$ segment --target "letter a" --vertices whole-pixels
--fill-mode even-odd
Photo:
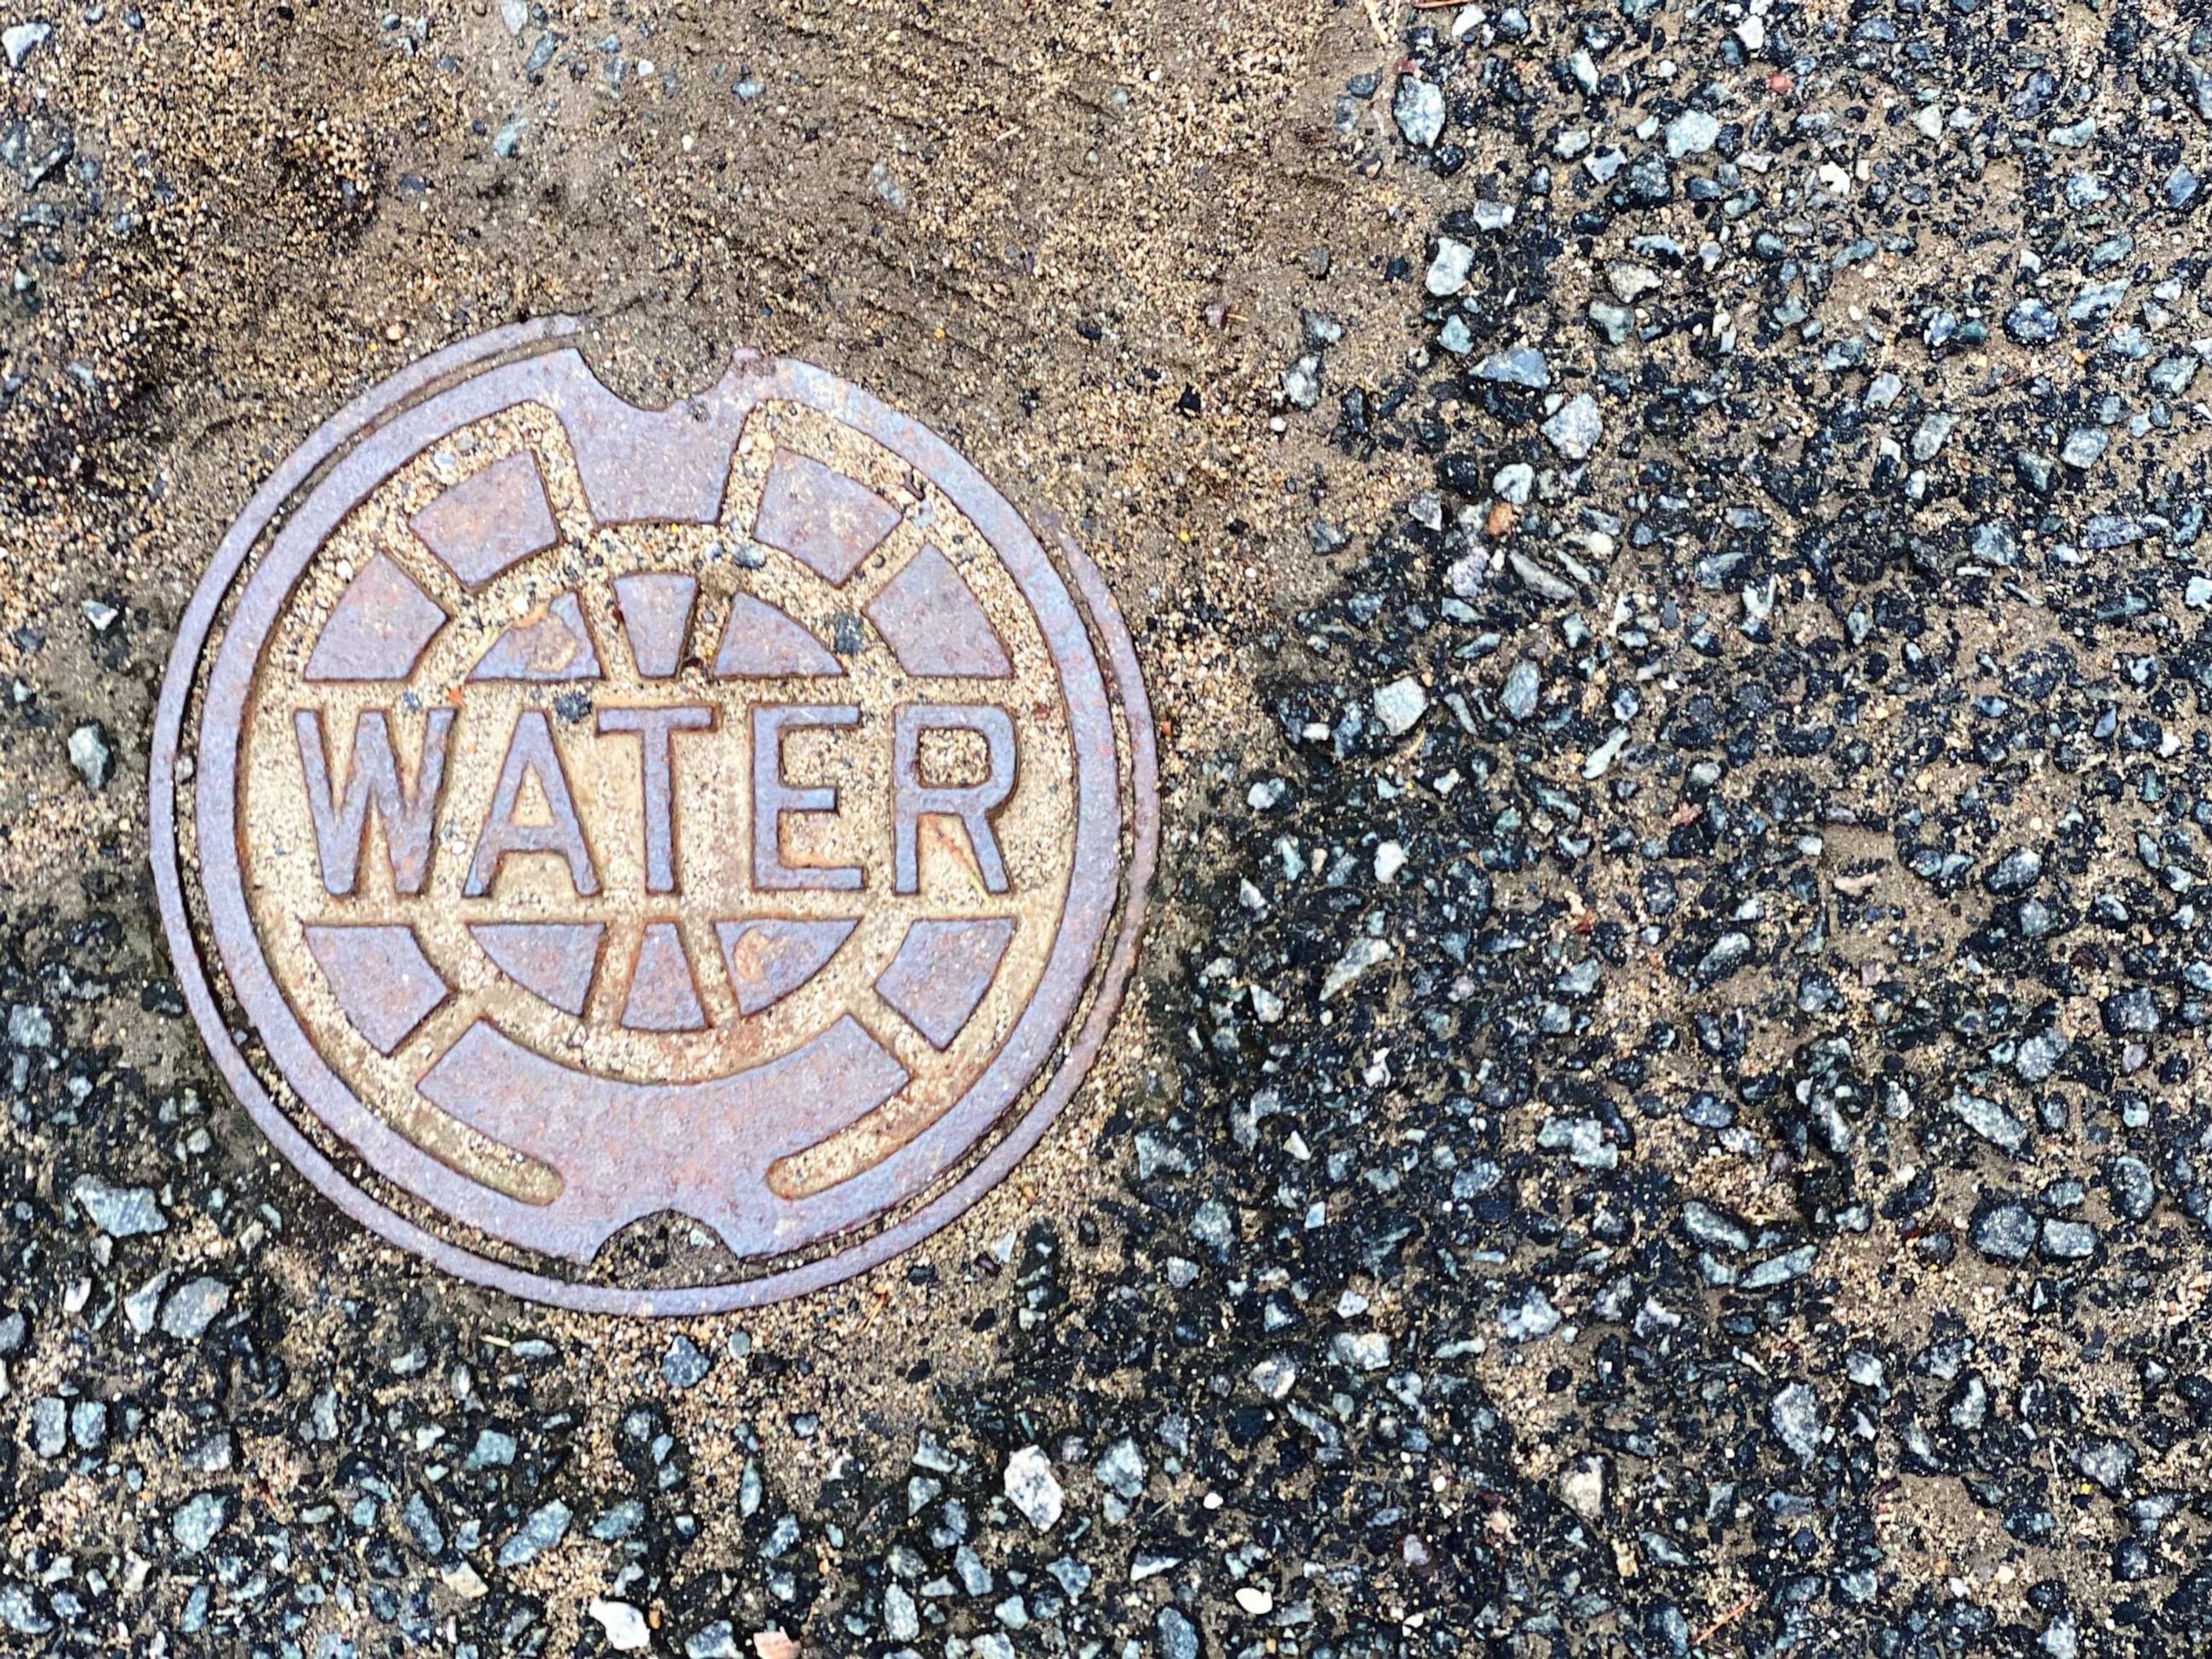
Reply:
[[[465,896],[480,897],[489,892],[505,857],[511,853],[555,852],[565,859],[574,890],[580,896],[596,895],[599,885],[567,778],[544,712],[527,708],[518,715],[487,817],[478,836],[464,891]],[[524,781],[529,775],[536,775],[552,822],[543,826],[517,823],[515,814]]]

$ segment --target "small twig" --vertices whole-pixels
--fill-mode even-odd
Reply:
[[[1702,1646],[1714,1635],[1741,1616],[1753,1606],[1757,1599],[1755,1593],[1745,1597],[1711,1622],[1693,1638],[1692,1646]]]
[[[878,1290],[876,1293],[874,1304],[868,1314],[858,1334],[865,1335],[871,1330],[887,1306],[891,1297],[891,1293],[887,1290]]]
[[[1387,47],[1391,44],[1391,33],[1385,22],[1382,0],[1365,0],[1365,9],[1370,25],[1380,44]]]
[[[1419,10],[1455,9],[1472,3],[1471,0],[1411,0],[1413,9]]]

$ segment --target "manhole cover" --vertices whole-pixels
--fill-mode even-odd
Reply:
[[[743,355],[712,392],[660,412],[634,408],[602,387],[554,321],[489,334],[416,364],[344,410],[278,467],[225,539],[188,612],[164,688],[153,781],[154,849],[167,929],[195,1017],[236,1093],[286,1155],[344,1209],[396,1243],[469,1278],[574,1308],[671,1314],[755,1304],[830,1282],[903,1249],[970,1205],[1034,1144],[1097,1051],[1131,960],[1155,836],[1152,732],[1130,644],[1096,570],[1064,537],[1048,550],[998,492],[933,433],[812,366]]]

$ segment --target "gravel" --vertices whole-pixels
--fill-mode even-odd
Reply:
[[[2212,1013],[2212,563],[2203,534],[2211,30],[2144,7],[1471,8],[1366,15],[1233,6],[1203,31],[1146,4],[1055,18],[1067,90],[997,48],[1029,23],[992,6],[916,30],[788,33],[733,9],[570,15],[505,1],[477,21],[286,7],[172,19],[106,7],[7,19],[10,353],[0,373],[1,1073],[10,1115],[0,1354],[10,1407],[0,1644],[30,1653],[997,1655],[2186,1653],[2212,1621],[2212,1343],[2200,1314],[2212,1205],[2203,1040]],[[665,402],[732,337],[840,360],[1077,526],[1111,573],[1161,715],[1164,836],[1138,989],[1088,1085],[1006,1187],[956,1227],[801,1305],[666,1324],[558,1316],[458,1285],[362,1235],[276,1162],[198,1049],[151,919],[137,767],[177,605],[253,479],[362,384],[487,321],[563,307],[605,319],[608,358]]]
[[[0,52],[3,52],[10,70],[21,71],[32,55],[52,37],[52,26],[44,21],[30,21],[12,25],[0,30]]]
[[[164,1231],[167,1224],[155,1194],[150,1188],[112,1187],[93,1176],[81,1176],[71,1188],[71,1196],[98,1228],[118,1239]]]
[[[652,1632],[643,1611],[628,1602],[596,1599],[588,1603],[586,1613],[601,1626],[608,1648],[617,1652],[645,1651],[652,1646]]]
[[[1826,1431],[1818,1399],[1809,1384],[1795,1382],[1777,1391],[1770,1403],[1769,1419],[1775,1434],[1796,1458],[1808,1462],[1817,1457]]]
[[[1443,94],[1436,86],[1412,76],[1401,76],[1391,108],[1398,129],[1408,143],[1425,148],[1435,144],[1442,135],[1446,111]]]
[[[1459,292],[1466,286],[1474,262],[1474,251],[1468,244],[1449,237],[1441,237],[1437,241],[1435,252],[1425,276],[1425,288],[1431,295],[1448,296]]]
[[[2013,1201],[1993,1205],[1974,1218],[1971,1236],[1974,1248],[1993,1259],[2017,1262],[2026,1260],[2034,1247],[2038,1231],[2035,1216],[2023,1205]]]
[[[1428,695],[1417,678],[1407,677],[1394,681],[1377,690],[1374,698],[1374,709],[1376,720],[1391,737],[1401,737],[1417,726],[1428,707]]]
[[[559,1545],[567,1534],[574,1514],[568,1505],[556,1499],[535,1509],[498,1550],[497,1565],[508,1570],[524,1565]]]
[[[167,1334],[189,1342],[200,1339],[231,1304],[232,1287],[222,1279],[204,1275],[189,1279],[172,1291],[161,1309],[160,1326]]]
[[[1517,345],[1483,358],[1471,371],[1474,379],[1541,390],[1551,386],[1551,374],[1541,352],[1530,346]]]
[[[1571,462],[1583,461],[1591,454],[1603,436],[1603,425],[1597,402],[1588,392],[1582,392],[1567,400],[1539,429],[1561,457]]]
[[[679,1334],[672,1340],[661,1364],[662,1375],[670,1388],[680,1392],[696,1386],[705,1379],[712,1370],[713,1361],[710,1356],[698,1347],[689,1336]]]
[[[69,736],[68,749],[70,761],[88,789],[96,792],[105,787],[114,770],[113,753],[104,728],[97,722],[88,722],[75,728]]]
[[[197,1554],[207,1549],[227,1524],[230,1515],[229,1499],[222,1493],[209,1492],[196,1494],[179,1507],[170,1516],[169,1529],[178,1548],[188,1554]]]
[[[1668,155],[1676,160],[1707,154],[1713,149],[1722,133],[1722,125],[1717,117],[1702,110],[1690,109],[1675,117],[1665,128],[1665,139]]]
[[[1033,1445],[1019,1449],[1008,1458],[1003,1483],[1007,1498],[1035,1529],[1047,1533],[1058,1524],[1063,1510],[1064,1491],[1054,1473],[1050,1461],[1041,1449]]]

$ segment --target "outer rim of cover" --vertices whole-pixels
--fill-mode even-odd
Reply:
[[[230,1092],[286,1160],[342,1212],[403,1251],[467,1281],[534,1302],[580,1312],[672,1316],[711,1314],[765,1305],[839,1284],[901,1255],[949,1224],[1006,1178],[1043,1136],[1086,1078],[1115,1018],[1137,955],[1158,842],[1157,747],[1152,716],[1133,643],[1103,576],[1053,514],[1036,513],[1069,579],[1121,714],[1129,778],[1131,846],[1119,880],[1120,923],[1088,976],[1096,991],[1042,1090],[982,1158],[926,1203],[849,1248],[754,1278],[700,1286],[641,1290],[568,1280],[492,1260],[437,1235],[365,1192],[337,1167],[272,1099],[225,1022],[186,906],[177,830],[177,757],[194,684],[223,603],[276,514],[335,455],[429,388],[489,359],[580,333],[581,320],[559,315],[504,326],[457,343],[403,368],[342,408],[287,456],[249,501],[219,544],[182,617],[160,690],[148,776],[149,849],[161,916],[178,982],[197,1026]]]

